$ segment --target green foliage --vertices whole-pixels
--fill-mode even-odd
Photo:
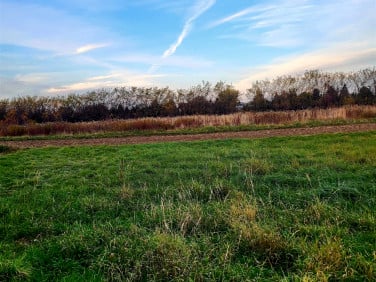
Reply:
[[[239,91],[235,89],[231,86],[218,83],[215,88],[218,92],[214,107],[215,107],[215,113],[220,114],[225,114],[232,113],[236,111],[236,107],[239,102]]]
[[[376,239],[376,185],[376,132],[364,133],[275,138],[252,140],[236,140],[120,146],[74,147],[20,150],[0,155],[0,281],[11,281],[227,281],[231,280],[284,281],[325,281],[329,280],[374,281],[376,277],[375,251]]]

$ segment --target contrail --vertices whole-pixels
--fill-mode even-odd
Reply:
[[[215,4],[216,0],[202,0],[197,2],[197,4],[193,7],[193,11],[192,14],[185,23],[181,32],[177,39],[163,54],[161,58],[161,62],[162,61],[167,58],[174,54],[179,46],[180,46],[191,30],[194,22],[197,18],[210,8]],[[153,64],[149,69],[149,73],[155,72],[160,66],[160,64]]]

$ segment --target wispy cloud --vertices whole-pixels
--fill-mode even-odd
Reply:
[[[90,90],[94,89],[107,88],[111,88],[123,86],[139,86],[141,87],[155,85],[158,83],[154,80],[157,78],[164,77],[164,74],[139,74],[128,71],[116,71],[107,75],[90,77],[83,81],[60,86],[56,87],[51,87],[45,90],[49,94],[64,94],[81,92]]]
[[[191,56],[179,56],[175,54],[164,59],[162,64],[165,66],[176,67],[197,69],[198,68],[207,68],[213,66],[214,62],[203,58],[199,58]],[[122,55],[110,58],[109,61],[118,63],[121,62],[142,64],[149,65],[151,64],[156,65],[162,62],[160,56],[146,54],[136,53],[130,53],[132,54]]]
[[[1,7],[2,11],[0,19],[0,44],[8,44],[20,46],[24,46],[57,54],[67,54],[88,52],[94,48],[105,47],[101,44],[85,45],[89,42],[96,42],[101,41],[110,42],[114,39],[112,34],[106,30],[102,26],[96,25],[62,9],[59,9],[45,5],[25,3],[14,1],[1,0]],[[82,46],[82,48],[77,49],[77,46]]]
[[[302,47],[320,46],[340,40],[347,36],[370,38],[375,21],[373,11],[375,7],[375,0],[346,0],[326,1],[320,0],[316,1],[310,0],[267,0],[261,5],[251,6],[222,18],[212,22],[208,28],[214,28],[219,26],[223,26],[222,38],[232,38],[246,40],[255,44],[263,46],[291,48]]]
[[[96,49],[103,48],[109,46],[109,44],[107,43],[103,43],[101,44],[88,44],[80,47],[76,49],[75,54],[82,54]]]
[[[188,7],[192,4],[192,0],[178,0],[180,1],[172,0],[140,0],[136,1],[132,2],[134,3],[130,3],[130,5],[139,6],[147,6],[153,9],[156,9],[168,12],[169,13],[178,14],[180,15],[184,13]]]
[[[216,0],[201,0],[200,2],[199,0],[192,10],[193,12],[192,14],[185,23],[183,28],[178,38],[163,54],[162,58],[166,58],[170,56],[175,53],[177,48],[179,47],[190,31],[195,20],[206,11],[215,4]]]
[[[329,71],[352,71],[376,65],[376,46],[370,46],[367,42],[359,43],[354,43],[348,42],[348,44],[336,44],[327,48],[310,52],[282,57],[277,59],[270,63],[256,67],[250,70],[244,75],[242,79],[234,84],[237,88],[243,91],[251,87],[252,83],[257,80],[270,79],[277,76],[288,74],[297,74],[309,69],[317,69]]]
[[[53,77],[54,79],[54,75],[50,73],[30,73],[26,74],[20,74],[15,76],[15,80],[21,82],[33,84],[46,83],[52,79]]]
[[[272,9],[276,7],[274,6],[252,6],[225,17],[221,19],[215,21],[211,23],[210,23],[208,27],[211,28],[230,22],[248,15],[254,13],[266,11]]]
[[[69,80],[61,79],[67,76],[67,74],[63,72],[49,73],[32,73],[17,75],[14,77],[4,77],[0,76],[0,98],[28,95],[47,95],[54,94],[63,95],[73,93],[80,93],[92,90],[107,88],[112,88],[124,86],[137,86],[141,87],[152,86],[157,86],[161,85],[159,79],[166,77],[170,77],[173,75],[161,74],[146,74],[124,69],[122,70],[111,71],[100,75],[85,77],[81,74],[77,73],[75,79],[69,77]]]
[[[210,8],[215,4],[216,0],[200,0],[192,7],[191,12],[191,14],[185,23],[182,30],[177,39],[169,48],[165,50],[161,58],[161,61],[169,57],[175,53],[177,49],[183,42],[191,30],[193,25],[194,21]],[[153,64],[149,70],[149,74],[154,72],[159,68],[160,64]]]

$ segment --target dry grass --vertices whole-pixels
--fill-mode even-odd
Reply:
[[[0,123],[0,136],[45,135],[90,133],[105,132],[116,132],[131,131],[187,129],[192,128],[206,127],[231,126],[264,125],[274,125],[314,121],[319,121],[355,119],[376,118],[376,106],[346,106],[346,107],[323,109],[311,109],[295,111],[259,112],[243,112],[227,115],[200,115],[177,117],[151,118],[146,118],[123,120],[112,120],[74,123],[60,122],[39,124],[31,123],[23,126],[19,125]]]

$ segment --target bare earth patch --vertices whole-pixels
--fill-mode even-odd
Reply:
[[[376,130],[376,123],[371,123],[367,124],[360,124],[336,126],[324,126],[308,128],[277,129],[253,131],[231,132],[201,134],[183,135],[148,136],[140,136],[116,138],[79,139],[61,140],[37,140],[15,141],[0,141],[0,145],[4,145],[19,148],[26,148],[47,147],[52,146],[56,147],[65,146],[84,146],[107,145],[141,144],[163,142],[181,142],[188,141],[211,140],[216,140],[238,138],[249,139],[273,137],[284,136],[293,136],[312,135],[330,133],[346,133]]]

